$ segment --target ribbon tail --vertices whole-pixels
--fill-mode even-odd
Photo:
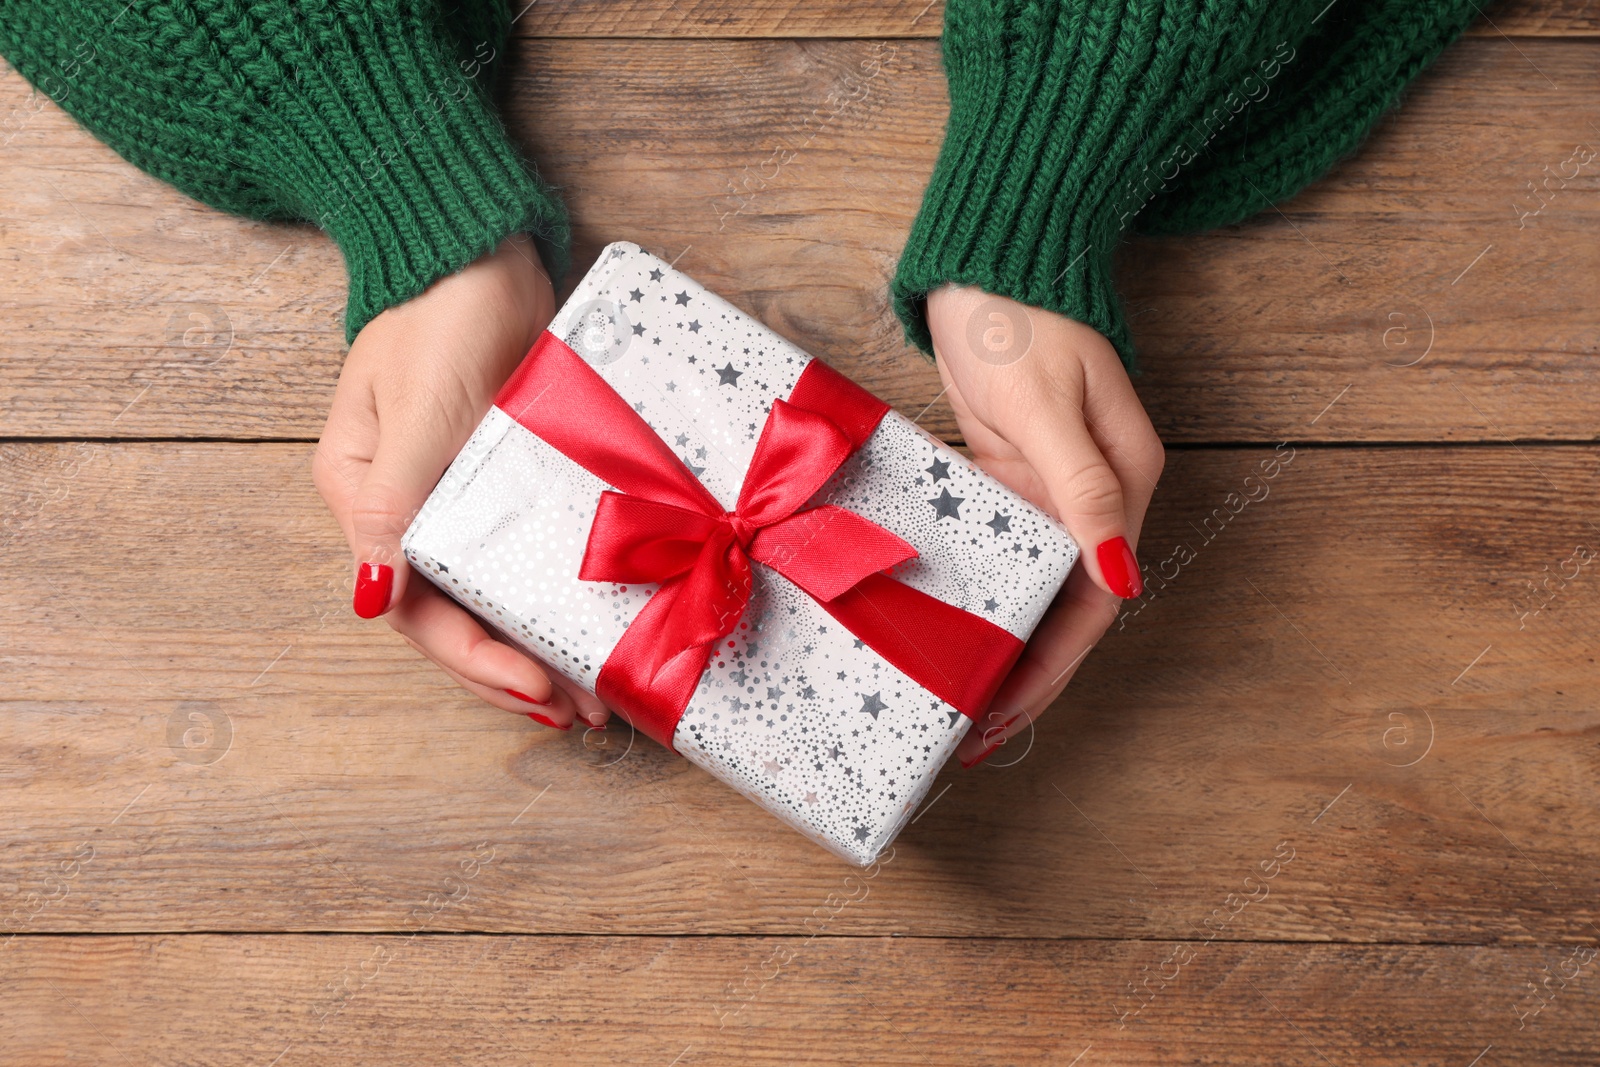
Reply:
[[[884,571],[918,555],[916,549],[898,535],[845,508],[823,504],[761,529],[750,545],[750,557],[778,571],[821,603],[832,600],[875,572]]]
[[[660,636],[675,602],[682,592],[683,581],[676,581],[658,590],[630,624],[606,661],[596,681],[596,694],[604,703],[618,712],[634,727],[671,751],[675,751],[671,738],[706,669],[714,641],[677,649],[663,649]]]
[[[753,576],[748,558],[724,528],[704,544],[698,562],[689,572],[662,585],[629,624],[596,679],[596,694],[611,707],[628,710],[633,725],[671,750],[675,728],[701,680],[716,643],[734,629],[750,598]]]

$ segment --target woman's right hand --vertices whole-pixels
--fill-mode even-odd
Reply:
[[[373,318],[358,334],[345,361],[313,466],[314,483],[345,533],[358,567],[353,609],[363,618],[383,617],[414,648],[432,660],[464,688],[493,705],[564,731],[576,721],[602,726],[610,713],[596,698],[537,661],[489,634],[471,614],[408,567],[399,540],[444,472],[488,410],[495,395],[555,313],[554,293],[532,243],[519,235],[456,274],[438,280],[422,294]]]

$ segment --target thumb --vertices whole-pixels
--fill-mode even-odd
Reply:
[[[1139,567],[1127,535],[1128,525],[1122,484],[1080,414],[1073,412],[1029,418],[1020,449],[1039,475],[1057,515],[1083,549],[1083,566],[1097,585],[1119,598],[1130,599],[1142,596],[1143,585]]]
[[[352,500],[350,518],[352,547],[358,560],[353,605],[356,615],[369,619],[381,616],[404,598],[410,573],[400,546],[400,540],[442,474],[445,466],[456,451],[432,441],[430,434],[391,427],[380,434],[377,450]]]

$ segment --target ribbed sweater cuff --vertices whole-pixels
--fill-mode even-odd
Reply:
[[[336,54],[297,74],[306,84],[287,84],[271,106],[261,134],[276,161],[282,198],[331,235],[344,253],[349,277],[346,334],[349,341],[380,311],[416,296],[437,279],[465,267],[512,234],[525,231],[533,236],[546,268],[557,283],[570,266],[570,228],[562,202],[523,159],[494,112],[487,88],[471,76],[486,77],[470,64],[464,66],[437,27],[422,21],[373,19],[335,32]]]
[[[1084,322],[1105,335],[1131,366],[1133,354],[1127,324],[1112,283],[1111,262],[1116,243],[1159,182],[1138,180],[1159,156],[1172,100],[1187,35],[1172,32],[1165,4],[984,4],[983,17],[945,25],[944,55],[952,100],[945,140],[892,284],[892,301],[911,343],[932,354],[925,314],[925,294],[945,283],[971,285]]]

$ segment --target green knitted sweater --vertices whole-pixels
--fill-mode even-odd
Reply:
[[[1132,348],[1110,275],[1112,252],[1127,229],[1174,233],[1237,221],[1297,191],[1360,141],[1401,90],[1478,12],[1469,0],[947,0],[943,46],[952,108],[944,144],[892,285],[894,305],[915,345],[931,351],[922,298],[945,281],[972,284],[1092,324],[1131,359]],[[507,234],[529,231],[558,281],[570,264],[570,230],[562,204],[510,140],[496,115],[491,91],[511,16],[502,0],[9,0],[0,13],[0,51],[26,78],[134,164],[214,207],[253,217],[309,220],[327,230],[343,251],[350,279],[346,334],[490,250]]]

